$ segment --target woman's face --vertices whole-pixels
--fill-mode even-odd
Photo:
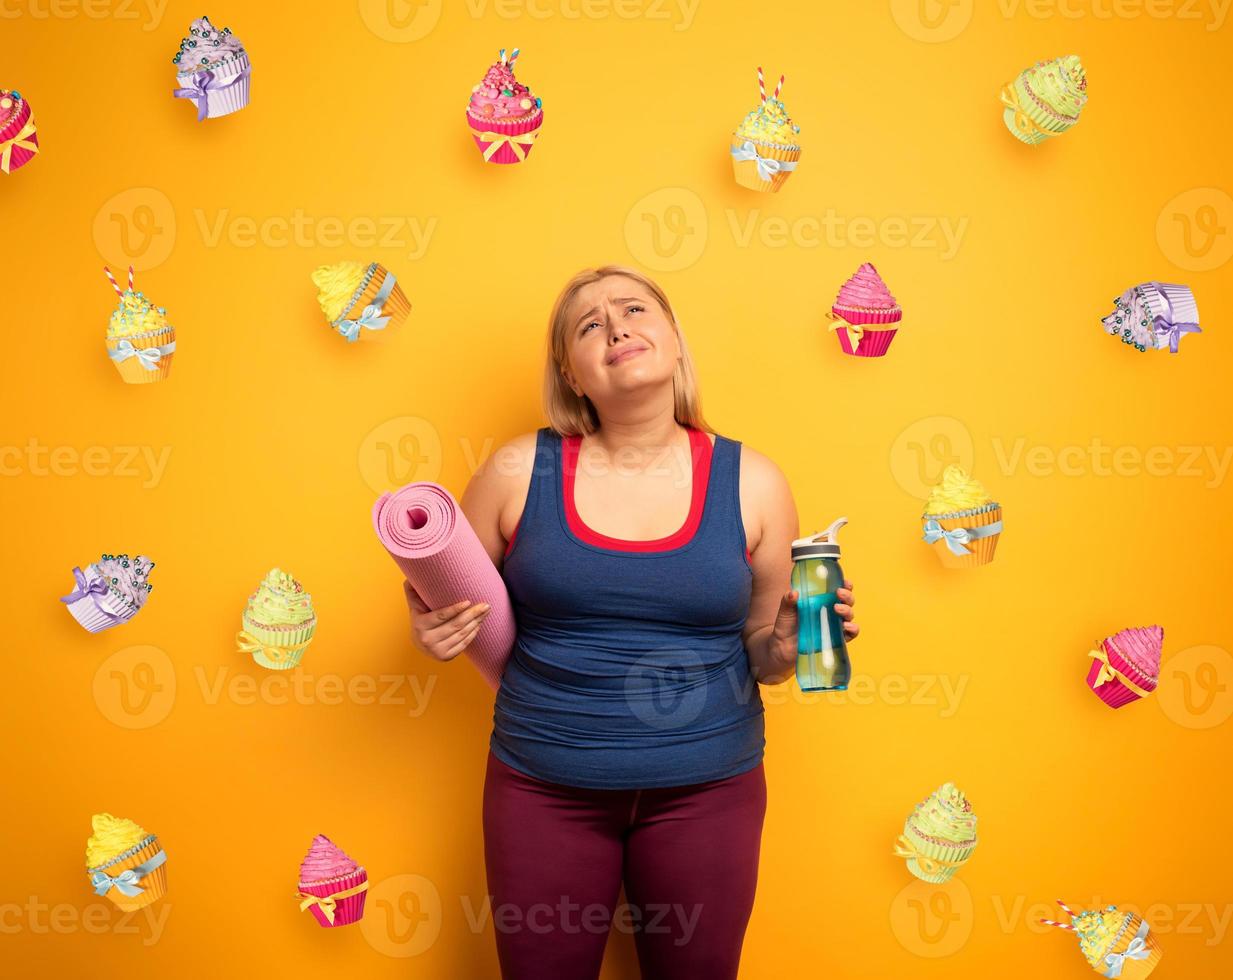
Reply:
[[[576,293],[567,314],[566,348],[568,361],[563,373],[575,391],[588,396],[594,402],[602,401],[606,392],[622,392],[652,383],[661,383],[672,378],[680,352],[676,332],[669,318],[650,292],[638,282],[625,276],[612,275],[583,287]]]

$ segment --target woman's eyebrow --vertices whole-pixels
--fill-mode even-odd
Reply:
[[[643,303],[648,301],[639,297],[616,297],[613,301],[620,304],[632,302]],[[595,306],[581,315],[576,321],[576,326],[581,325],[584,319],[600,311],[599,307]]]

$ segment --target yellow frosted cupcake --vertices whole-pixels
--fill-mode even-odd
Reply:
[[[357,341],[362,330],[374,331],[401,324],[410,313],[411,305],[392,273],[378,263],[345,262],[317,267],[311,278],[318,289],[318,301],[329,324],[349,342]]]
[[[762,192],[778,192],[796,167],[800,157],[799,126],[792,122],[783,103],[779,98],[784,80],[782,75],[771,97],[767,98],[762,70],[759,66],[758,73],[761,103],[748,113],[733,135],[730,147],[735,179],[742,186]]]
[[[1091,968],[1102,976],[1122,980],[1145,980],[1159,964],[1163,952],[1145,920],[1132,912],[1119,910],[1115,905],[1106,906],[1103,910],[1084,910],[1076,914],[1059,899],[1056,903],[1072,918],[1069,924],[1047,919],[1041,923],[1076,933],[1080,945],[1080,949]]]
[[[250,598],[242,617],[242,630],[236,635],[239,651],[251,653],[256,663],[269,669],[286,670],[298,665],[315,632],[317,621],[310,596],[290,574],[274,567],[267,575]]]
[[[958,466],[952,465],[944,469],[941,482],[931,492],[922,517],[924,528],[923,541],[933,545],[942,565],[952,568],[973,567],[991,562],[1003,527],[1001,506],[991,498],[982,485]]]
[[[1080,113],[1087,100],[1087,79],[1078,55],[1069,56],[1041,62],[1025,70],[1002,90],[1001,101],[1004,106],[1003,120],[1010,132],[1022,142],[1033,145],[1066,132],[1078,122]]]
[[[133,287],[133,269],[129,268],[128,289],[122,291],[108,269],[104,270],[121,300],[110,318],[106,338],[107,353],[124,381],[131,384],[141,384],[158,382],[168,377],[176,346],[174,327],[168,325],[165,308],[155,306]]]
[[[90,881],[96,895],[105,895],[122,910],[134,910],[151,904],[166,893],[166,854],[155,835],[148,833],[132,820],[115,817],[107,812],[92,816],[93,832],[87,843],[86,864]]]
[[[895,855],[906,858],[908,870],[918,878],[931,883],[945,883],[970,859],[977,843],[976,818],[970,802],[953,783],[947,782],[918,805],[905,822],[904,831],[896,843]]]

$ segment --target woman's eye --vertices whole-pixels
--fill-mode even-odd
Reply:
[[[591,321],[584,326],[583,330],[584,334],[591,326],[597,326],[599,321]]]
[[[639,305],[632,305],[627,308],[627,312],[639,311],[643,311],[644,308]]]

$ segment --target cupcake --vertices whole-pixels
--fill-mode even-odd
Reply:
[[[92,817],[92,834],[87,842],[86,863],[90,883],[97,895],[105,895],[122,910],[129,911],[148,906],[165,894],[167,887],[165,862],[167,857],[156,836],[148,833],[133,821],[102,812]]]
[[[0,171],[8,174],[29,162],[39,150],[36,125],[29,105],[16,90],[0,89]]]
[[[873,265],[867,262],[862,264],[856,272],[840,289],[828,317],[832,322],[829,329],[836,331],[841,348],[846,354],[867,357],[879,357],[886,353],[902,319],[902,310]]]
[[[895,855],[906,858],[908,870],[918,878],[931,883],[944,883],[956,874],[959,868],[969,860],[977,843],[976,818],[969,801],[953,783],[948,782],[916,806],[905,822],[904,831],[896,843]]]
[[[1128,911],[1122,912],[1114,905],[1107,906],[1102,910],[1084,910],[1076,914],[1059,899],[1058,904],[1071,918],[1070,924],[1042,919],[1042,923],[1077,933],[1081,951],[1092,969],[1104,977],[1125,980],[1143,980],[1153,972],[1161,959],[1162,951],[1155,938],[1151,935],[1149,924],[1139,916]]]
[[[189,34],[182,41],[173,62],[177,67],[177,87],[173,92],[174,97],[192,99],[197,107],[197,121],[226,115],[242,109],[249,103],[251,66],[247,53],[229,28],[216,29],[206,17],[201,17],[190,24]]]
[[[88,565],[84,571],[79,566],[72,569],[77,587],[68,595],[61,597],[73,617],[89,632],[96,633],[128,621],[143,607],[152,588],[147,578],[155,564],[142,554],[130,559],[127,554],[115,555],[103,554],[99,561]]]
[[[467,107],[467,120],[478,148],[487,162],[502,164],[516,163],[525,160],[538,136],[543,120],[542,100],[515,79],[513,69],[520,50],[516,47],[507,59],[506,49],[500,49],[499,60],[489,68],[480,83],[474,86]]]
[[[361,335],[361,329],[374,331],[401,324],[410,313],[411,306],[393,274],[379,263],[345,262],[317,267],[312,276],[312,281],[318,288],[318,301],[329,324],[349,342],[355,342]]]
[[[923,514],[924,528],[923,540],[934,546],[943,566],[952,568],[973,567],[991,562],[1003,527],[1001,506],[990,497],[984,487],[958,466],[950,465],[943,471],[941,483],[932,490]]]
[[[367,872],[325,836],[318,834],[313,840],[309,850],[300,867],[298,897],[301,911],[310,910],[321,926],[330,927],[345,925],[358,921],[363,914],[368,884]]]
[[[780,97],[784,78],[782,74],[771,98],[767,99],[762,69],[758,67],[760,104],[747,114],[732,136],[730,148],[735,180],[739,185],[761,192],[778,192],[796,167],[801,154],[798,125],[792,122]]]
[[[269,669],[286,670],[298,665],[316,630],[317,621],[310,596],[290,574],[274,567],[266,576],[252,595],[242,616],[242,630],[236,635],[239,651],[251,653],[256,663]]]
[[[1113,301],[1116,309],[1102,320],[1105,330],[1139,351],[1168,349],[1172,353],[1177,354],[1181,335],[1187,333],[1200,333],[1197,305],[1191,289],[1186,286],[1152,281],[1132,287]]]
[[[120,298],[116,310],[112,313],[107,330],[106,343],[108,354],[124,381],[131,384],[141,384],[158,382],[168,377],[176,346],[175,330],[167,321],[164,307],[156,307],[133,287],[133,271],[130,266],[127,290],[122,291],[108,269],[103,270]]]
[[[1078,56],[1070,55],[1065,57],[1043,62],[1025,70],[1002,90],[1001,101],[1005,107],[1003,119],[1010,132],[1024,143],[1034,145],[1065,132],[1077,123],[1080,112],[1087,100],[1087,83],[1085,73]]]
[[[1105,639],[1089,655],[1095,662],[1091,665],[1087,678],[1088,687],[1110,707],[1117,708],[1148,696],[1157,688],[1163,641],[1163,627],[1155,626],[1125,629]]]

